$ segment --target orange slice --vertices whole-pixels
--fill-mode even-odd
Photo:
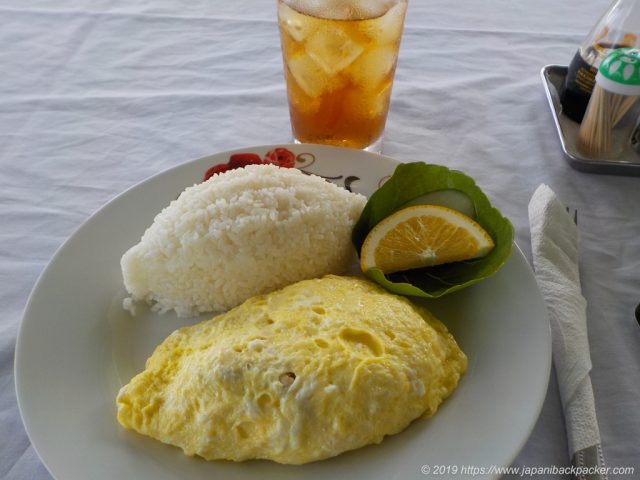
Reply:
[[[492,238],[479,224],[469,217],[455,210],[446,207],[433,205],[418,205],[405,208],[394,213],[380,222],[369,232],[362,246],[360,260],[361,268],[364,273],[370,268],[378,268],[386,274],[401,271],[482,257],[489,253],[494,246]]]

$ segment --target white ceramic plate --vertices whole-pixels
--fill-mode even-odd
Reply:
[[[141,369],[156,345],[175,329],[194,320],[177,319],[173,314],[157,315],[145,309],[132,319],[120,306],[125,295],[119,265],[120,256],[139,239],[156,214],[188,186],[198,182],[209,166],[227,161],[231,152],[225,152],[178,166],[138,184],[103,207],[78,229],[54,256],[36,284],[26,308],[16,347],[15,377],[19,404],[27,433],[46,467],[58,480],[167,479],[319,479],[336,478],[402,480],[423,478],[422,465],[449,467],[448,476],[456,478],[453,468],[510,465],[530,434],[544,400],[551,361],[550,333],[544,305],[528,263],[517,247],[500,272],[481,283],[436,301],[424,302],[446,323],[469,358],[469,367],[458,388],[432,419],[415,421],[407,430],[372,446],[304,466],[285,466],[266,461],[237,463],[185,457],[180,450],[123,429],[116,423],[114,399],[120,387]],[[300,157],[299,168],[328,177],[359,192],[369,195],[395,168],[397,161],[362,151],[307,145],[285,145]],[[242,149],[262,155],[274,146]]]

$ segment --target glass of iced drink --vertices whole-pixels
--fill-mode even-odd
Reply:
[[[407,0],[278,0],[278,14],[293,137],[296,142],[328,144],[380,152],[404,22]]]

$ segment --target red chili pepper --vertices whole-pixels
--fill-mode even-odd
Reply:
[[[230,156],[228,164],[231,169],[242,168],[248,165],[255,164],[262,164],[263,161],[258,154],[252,153],[237,153]]]
[[[275,164],[281,167],[289,168],[293,168],[295,165],[295,154],[289,150],[285,148],[279,147],[267,152],[264,159],[265,162]]]
[[[207,170],[204,176],[203,181],[205,181],[212,177],[213,175],[217,173],[221,173],[226,171],[230,169],[228,164],[219,164],[211,167]]]

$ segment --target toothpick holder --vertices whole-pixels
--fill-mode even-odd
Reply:
[[[601,63],[596,76],[596,83],[578,133],[577,148],[582,154],[591,158],[616,158],[620,156],[630,141],[631,134],[638,120],[640,110],[640,49],[622,48],[610,52]]]

